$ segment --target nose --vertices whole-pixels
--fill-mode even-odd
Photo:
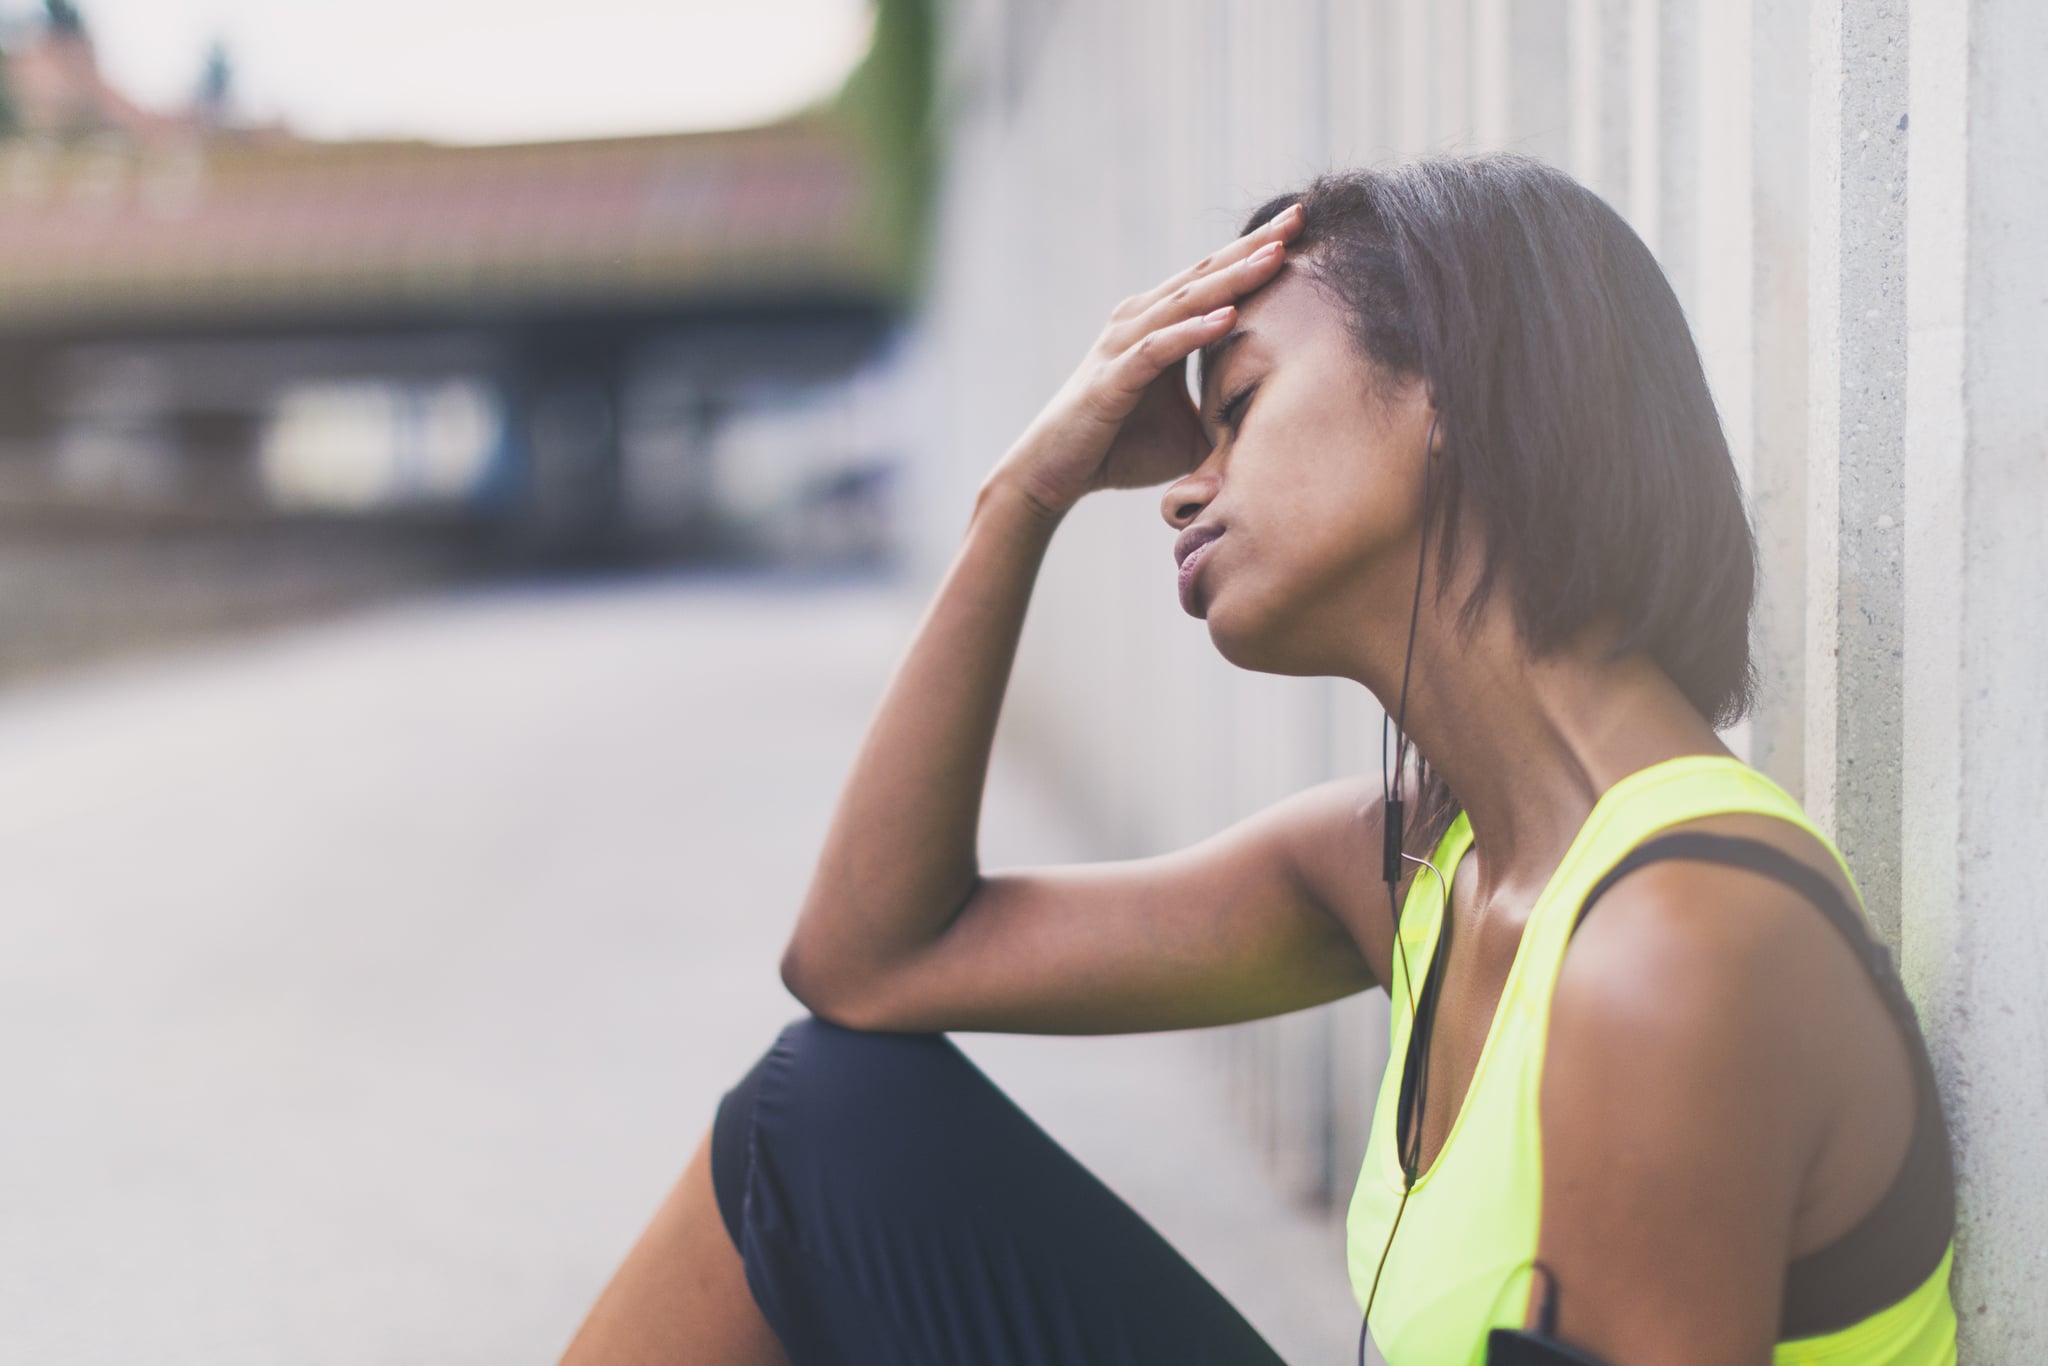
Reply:
[[[1161,510],[1165,521],[1177,531],[1193,522],[1215,496],[1217,481],[1206,462],[1169,485],[1162,499]]]

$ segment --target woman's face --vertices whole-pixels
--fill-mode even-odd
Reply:
[[[1389,621],[1404,628],[1414,584],[1425,441],[1429,439],[1431,414],[1426,387],[1419,379],[1400,384],[1384,402],[1373,393],[1372,372],[1353,346],[1342,311],[1296,259],[1271,283],[1240,302],[1236,327],[1211,348],[1215,357],[1203,367],[1202,413],[1214,446],[1205,461],[1166,489],[1161,512],[1174,530],[1220,528],[1222,533],[1188,559],[1181,583],[1185,611],[1205,619],[1219,652],[1239,667],[1278,674],[1359,676],[1359,647]]]

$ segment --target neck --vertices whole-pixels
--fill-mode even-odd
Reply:
[[[1728,754],[1714,732],[1660,668],[1640,653],[1609,660],[1602,640],[1589,639],[1540,661],[1530,661],[1497,619],[1491,619],[1469,640],[1453,640],[1449,621],[1423,623],[1409,687],[1407,729],[1412,742],[1455,792],[1474,831],[1472,879],[1477,906],[1526,914],[1604,791],[1626,775],[1677,754]],[[1391,687],[1373,689],[1398,706],[1398,659]]]

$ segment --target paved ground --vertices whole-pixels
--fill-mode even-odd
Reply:
[[[161,649],[243,629],[308,620],[486,570],[493,558],[480,532],[440,523],[366,522],[360,519],[187,519],[75,509],[60,513],[27,509],[0,501],[0,684],[140,650]]]
[[[0,703],[0,1274],[0,1337],[7,1360],[83,1363],[551,1363],[707,1123],[717,1095],[795,1011],[773,967],[840,780],[914,614],[883,589],[704,578],[469,592],[13,689]],[[961,1036],[969,1053],[1208,1272],[1294,1363],[1348,1363],[1355,1329],[1335,1227],[1281,1209],[1222,1113],[1200,1035],[1094,1040]],[[1075,858],[1082,847],[1009,756],[998,756],[983,852],[994,863]]]

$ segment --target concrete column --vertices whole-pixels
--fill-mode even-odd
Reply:
[[[1510,0],[1473,0],[1470,14],[1472,142],[1476,150],[1491,150],[1507,147],[1513,132],[1512,81],[1515,59],[1512,44]]]
[[[1760,680],[1752,719],[1725,737],[1749,760],[1797,796],[1803,789],[1805,562],[1807,156],[1806,17],[1804,0],[1696,0],[1699,112],[1694,250],[1696,282],[1689,312],[1727,438],[1749,502],[1758,546],[1759,576],[1751,644]]]
[[[1755,29],[1750,5],[1713,0],[1694,0],[1699,6],[1699,62],[1714,72],[1714,80],[1704,81],[1700,118],[1698,216],[1694,224],[1700,296],[1689,317],[1735,465],[1753,499],[1755,389],[1758,373],[1751,276],[1757,252],[1754,196],[1756,141],[1750,119],[1757,93],[1752,76]],[[1803,127],[1805,117],[1802,92],[1798,123]]]
[[[1572,105],[1571,84],[1572,0],[1507,0],[1510,54],[1509,140],[1514,147],[1560,168],[1571,164]]]
[[[1391,50],[1394,28],[1391,16],[1396,0],[1330,0],[1325,84],[1329,101],[1329,145],[1332,164],[1347,168],[1376,164],[1391,154],[1396,97]]]
[[[1910,144],[1914,180],[1909,212],[1906,521],[1903,970],[1936,1057],[1958,1166],[1960,1228],[1955,1296],[1964,1362],[2023,1362],[2048,1358],[2048,1298],[2039,1289],[2048,1247],[2048,1187],[2039,1179],[2048,1114],[2048,1013],[2040,993],[2048,965],[2038,845],[2048,824],[2048,726],[2041,703],[2048,674],[2048,596],[2041,567],[2042,526],[2048,522],[2048,387],[2040,379],[2048,360],[2048,166],[2039,149],[2048,109],[2039,74],[2048,57],[2048,9],[2034,0],[1916,0],[1911,9]]]
[[[1598,190],[1602,110],[1600,72],[1600,0],[1570,0],[1569,29],[1570,112],[1568,169],[1577,179]]]
[[[1350,167],[1364,162],[1375,92],[1368,73],[1370,46],[1378,36],[1366,23],[1362,0],[1329,0],[1324,17],[1325,44],[1319,56],[1318,79],[1325,93],[1326,125],[1322,135],[1331,167]]]
[[[1330,168],[1336,147],[1332,136],[1333,114],[1336,104],[1329,56],[1337,28],[1337,10],[1349,8],[1349,0],[1306,0],[1302,22],[1299,79],[1303,87],[1304,114],[1307,120],[1297,162],[1302,179]]]
[[[1569,162],[1570,101],[1569,0],[1474,0],[1471,19],[1473,142],[1478,148],[1519,150],[1561,167]]]
[[[1699,149],[1703,78],[1699,34],[1700,14],[1695,0],[1658,0],[1657,41],[1651,56],[1658,70],[1657,167],[1655,189],[1646,195],[1656,202],[1659,235],[1655,251],[1677,295],[1691,317],[1698,303],[1697,234],[1692,230],[1699,216]],[[1646,198],[1645,192],[1638,191],[1639,204]]]
[[[1398,158],[1409,158],[1426,150],[1430,139],[1429,34],[1429,0],[1389,0],[1388,37],[1392,69],[1387,73],[1394,98],[1391,128],[1393,137],[1390,152]]]
[[[1906,0],[1813,0],[1811,15],[1811,171],[1810,378],[1807,554],[1806,809],[1832,835],[1855,871],[1875,925],[1895,945],[1898,933],[1903,622],[1906,113]]]
[[[1663,43],[1662,21],[1666,0],[1628,0],[1625,34],[1627,58],[1625,66],[1630,132],[1627,149],[1631,195],[1626,204],[1616,203],[1660,262],[1664,257],[1663,206],[1660,190],[1665,174],[1663,133],[1666,122],[1662,99],[1667,51]]]
[[[1629,26],[1631,0],[1571,0],[1571,156],[1568,170],[1626,215],[1630,201],[1630,69]]]
[[[1235,0],[1226,9],[1228,57],[1233,69],[1233,83],[1218,95],[1231,101],[1230,130],[1236,213],[1242,213],[1256,198],[1301,181],[1323,161],[1327,98],[1321,71],[1321,50],[1317,43],[1322,31],[1319,0],[1296,0],[1258,4]]]
[[[1753,104],[1749,124],[1753,155],[1755,369],[1750,496],[1762,570],[1752,637],[1759,678],[1759,696],[1751,727],[1750,760],[1796,796],[1805,793],[1805,706],[1806,444],[1808,326],[1808,114],[1805,0],[1755,0],[1752,59]]]
[[[1470,150],[1473,136],[1471,12],[1472,0],[1435,0],[1429,9],[1429,31],[1431,107],[1428,151],[1461,152]]]
[[[1615,201],[1655,255],[1689,313],[1694,300],[1694,226],[1697,207],[1699,120],[1699,61],[1697,0],[1629,0],[1625,25],[1629,129],[1626,150],[1630,191],[1626,204]]]

